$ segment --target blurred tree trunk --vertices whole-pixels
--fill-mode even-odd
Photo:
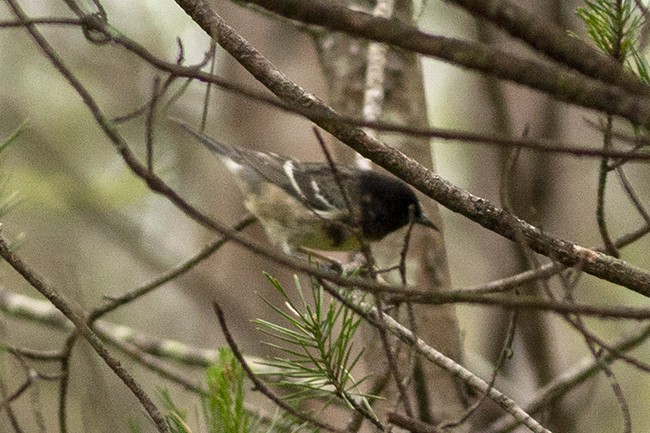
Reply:
[[[367,41],[350,37],[339,33],[323,32],[315,35],[314,39],[328,87],[329,103],[338,111],[346,116],[362,117],[369,45]],[[427,126],[428,120],[420,59],[415,54],[388,48],[386,58],[384,93],[384,103],[379,120],[418,127]],[[455,380],[440,368],[427,363],[416,369],[410,399],[416,409],[414,413],[421,419],[432,422],[454,419],[465,410],[464,400]],[[409,283],[435,291],[447,290],[451,287],[443,235],[417,226],[413,231],[410,243],[408,267]],[[446,355],[461,362],[462,354],[457,318],[454,306],[415,306],[415,330],[423,339]],[[391,146],[399,149],[431,169],[433,164],[429,140],[398,135],[378,135]],[[399,259],[404,235],[391,238],[373,251],[379,265],[396,263]],[[412,22],[413,8],[410,0],[396,0],[393,17],[405,22]],[[376,2],[359,0],[341,0],[341,4],[372,13]],[[426,198],[422,204],[425,212],[441,227],[438,204]],[[383,347],[378,343],[366,348],[366,360],[386,359]],[[386,396],[397,396],[397,390],[392,382],[382,393]],[[366,336],[366,342],[379,341],[374,334]],[[410,323],[403,316],[402,323]],[[373,360],[374,373],[377,368]]]

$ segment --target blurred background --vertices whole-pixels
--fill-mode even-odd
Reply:
[[[26,131],[0,157],[5,191],[20,193],[21,203],[1,221],[4,237],[23,238],[20,255],[51,283],[87,309],[145,283],[196,253],[214,237],[132,176],[79,97],[35,45],[23,28],[0,27],[0,140],[24,124]],[[291,273],[230,243],[186,275],[106,318],[150,335],[211,349],[224,343],[209,302],[217,298],[228,315],[234,334],[247,354],[263,355],[266,351],[250,319],[271,316],[262,299],[276,296],[261,272],[266,271],[291,286]],[[431,126],[520,138],[527,127],[529,137],[600,148],[603,137],[584,121],[602,121],[603,115],[553,101],[548,96],[431,59],[422,59]],[[598,160],[524,151],[511,183],[516,214],[552,234],[588,247],[601,244],[595,218]],[[177,117],[199,126],[206,87],[195,81],[171,108],[158,117],[155,132],[155,169],[193,204],[227,224],[235,224],[244,214],[240,194],[225,170],[209,152],[168,124],[166,116]],[[146,105],[159,72],[119,46],[90,44],[77,27],[48,25],[39,28],[111,119]],[[220,140],[310,160],[321,154],[309,121],[213,88],[206,131]],[[582,337],[554,314],[531,314],[520,322],[513,355],[497,385],[517,400],[524,401],[533,391],[590,354]],[[178,55],[177,37],[182,41],[187,64],[200,63],[209,47],[209,39],[174,2],[144,0],[135,2],[103,1],[112,25],[159,57],[173,63]],[[216,11],[297,84],[326,100],[327,91],[310,38],[297,29],[226,1],[213,1]],[[144,426],[148,425],[130,393],[82,343],[74,353],[69,416],[70,431],[112,432],[115,420],[132,419]],[[522,269],[521,259],[510,242],[443,208],[442,214],[453,287],[459,289],[510,276]],[[472,193],[499,203],[500,176],[509,152],[494,146],[431,140],[437,173]],[[607,380],[601,374],[560,401],[563,423],[556,431],[593,432],[619,431],[622,417]],[[497,309],[459,305],[458,310],[468,367],[487,378],[501,348],[507,318]],[[450,5],[436,0],[419,4],[418,25],[432,33],[486,42],[525,55],[531,53],[523,46]],[[42,350],[59,348],[65,336],[48,328],[1,313],[0,341]],[[644,408],[650,396],[650,378],[627,364],[617,363],[613,367],[631,410],[636,431],[648,431],[650,415]],[[643,225],[613,176],[608,184],[606,216],[614,238]],[[585,31],[575,14],[579,1],[518,1],[519,5],[585,38]],[[575,293],[578,299],[606,304],[645,305],[646,299],[585,275]],[[249,74],[219,49],[214,72],[228,80],[262,90]],[[42,381],[31,398],[40,402],[48,431],[56,431],[56,385]],[[20,1],[32,17],[71,17],[62,1]],[[121,124],[119,129],[140,157],[146,155],[143,117]],[[590,329],[609,341],[632,330],[637,323],[587,320]],[[644,164],[629,164],[626,172],[646,204],[650,199],[650,174]],[[5,263],[0,263],[0,285],[14,292],[36,297],[36,293]],[[643,269],[650,268],[649,242],[646,238],[623,250],[623,258]],[[22,383],[21,369],[8,356],[2,355],[1,376],[9,390]],[[136,376],[152,389],[167,386],[155,374],[138,368]],[[28,401],[15,407],[25,426],[37,427]],[[244,231],[250,238],[265,242],[263,231],[257,225]],[[0,21],[14,20],[6,4],[0,4]],[[650,360],[648,344],[632,353],[641,359]],[[11,431],[0,413],[0,432]],[[169,385],[175,395],[184,396],[184,390]],[[344,146],[327,136],[330,147]],[[203,377],[199,369],[190,374]]]

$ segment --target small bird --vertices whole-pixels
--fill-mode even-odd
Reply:
[[[172,119],[220,158],[232,174],[244,197],[244,205],[262,224],[271,241],[280,244],[287,253],[303,248],[330,251],[356,251],[361,247],[360,235],[368,242],[379,241],[392,232],[408,224],[412,217],[414,223],[438,230],[435,224],[424,215],[416,195],[405,183],[393,177],[368,170],[336,165],[334,171],[328,163],[305,162],[272,153],[260,152],[221,143],[195,130],[184,122]]]

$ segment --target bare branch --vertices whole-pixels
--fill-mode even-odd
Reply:
[[[93,330],[88,327],[81,312],[59,294],[57,290],[50,286],[9,249],[4,238],[0,237],[0,255],[33,287],[44,296],[73,323],[82,336],[88,341],[95,351],[132,392],[140,402],[156,425],[159,432],[168,432],[167,426],[156,406],[127,370],[121,364],[119,360],[113,357]],[[14,3],[12,7],[16,11]],[[15,12],[20,16],[21,12]]]
[[[243,0],[247,3],[256,4],[285,17],[311,24],[316,24],[352,35],[390,44],[400,48],[436,58],[485,73],[548,93],[559,100],[623,116],[635,124],[650,125],[650,88],[627,76],[629,82],[636,83],[637,90],[633,92],[589,78],[561,67],[521,58],[500,49],[466,41],[427,34],[410,25],[352,10],[321,0],[306,2],[298,0]],[[583,47],[591,53],[590,58],[601,57],[594,50]],[[176,0],[180,4],[195,3]]]

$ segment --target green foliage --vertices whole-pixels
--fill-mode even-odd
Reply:
[[[610,0],[586,0],[584,6],[577,9],[577,14],[587,26],[587,32],[598,48],[604,53],[613,57],[638,75],[646,82],[650,82],[650,77],[646,60],[638,50],[641,28],[644,23],[644,17],[633,0],[614,1]]]
[[[274,358],[267,363],[280,371],[280,384],[290,387],[292,391],[286,398],[293,399],[314,398],[341,399],[351,407],[363,406],[369,410],[366,399],[371,396],[363,394],[358,388],[363,379],[355,380],[352,371],[360,359],[362,351],[355,351],[352,341],[360,323],[360,318],[338,302],[325,300],[322,286],[312,283],[310,303],[306,298],[299,280],[296,276],[295,283],[300,300],[299,304],[293,302],[278,280],[267,274],[266,276],[285,301],[287,311],[267,303],[279,317],[286,322],[285,326],[263,320],[255,320],[261,331],[272,337],[275,342],[266,343],[283,354]]]
[[[205,424],[209,433],[246,433],[253,432],[254,423],[250,414],[245,408],[244,370],[232,353],[228,348],[219,348],[217,362],[206,369],[206,379],[208,387],[208,395],[202,399],[202,411]],[[187,411],[177,406],[167,390],[161,390],[160,394],[167,412],[165,419],[171,432],[176,433],[193,433],[187,422]]]
[[[297,277],[295,279],[299,301],[294,303],[277,279],[266,275],[269,280],[285,301],[286,310],[266,303],[286,322],[284,326],[269,321],[255,320],[261,331],[277,340],[268,344],[281,352],[282,356],[275,357],[266,364],[275,368],[273,376],[278,378],[278,384],[290,387],[291,392],[282,398],[293,400],[317,398],[323,399],[325,406],[338,399],[370,419],[377,420],[367,400],[372,397],[360,391],[359,386],[363,379],[356,380],[352,373],[363,352],[354,350],[353,338],[362,320],[338,301],[327,300],[322,285],[311,284],[311,296],[306,296]],[[218,361],[206,370],[208,391],[202,402],[203,423],[208,433],[219,433],[294,432],[309,430],[300,420],[295,420],[278,410],[274,416],[260,417],[245,406],[245,372],[230,350],[223,348],[219,351]],[[166,422],[173,433],[193,433],[187,422],[187,413],[175,405],[167,391],[161,393],[167,411]]]
[[[165,418],[167,424],[171,432],[176,433],[193,433],[186,422],[187,415],[185,410],[178,407],[174,402],[168,390],[161,390],[160,394],[163,400],[165,408],[167,411]]]
[[[245,409],[244,404],[245,395],[244,386],[245,372],[230,350],[226,348],[219,348],[219,358],[216,364],[206,370],[209,396],[204,401],[204,413],[209,433],[246,433],[251,431],[252,424],[249,414]]]

